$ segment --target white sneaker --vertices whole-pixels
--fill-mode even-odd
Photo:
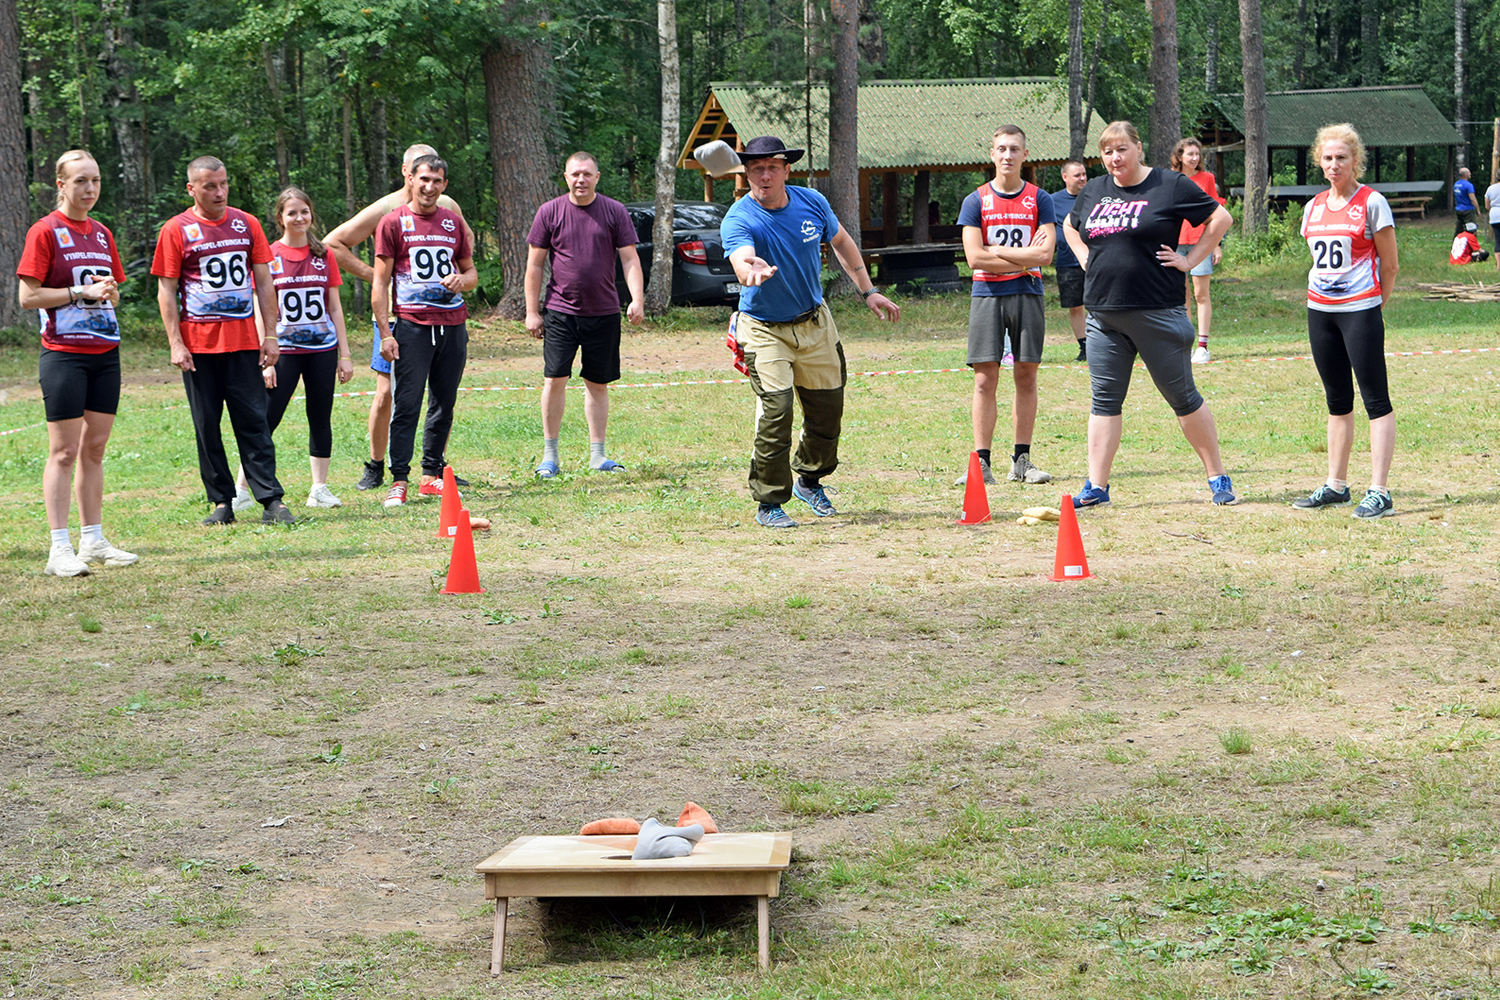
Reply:
[[[1030,484],[1040,484],[1052,481],[1050,475],[1032,464],[1029,453],[1024,453],[1014,460],[1008,478],[1012,482],[1022,482]]]
[[[315,484],[311,489],[305,505],[310,508],[330,508],[343,506],[340,498],[333,494],[327,484]]]
[[[134,564],[139,560],[139,555],[117,548],[105,539],[97,543],[85,540],[80,545],[77,557],[86,563],[102,562],[106,567],[121,567]]]
[[[1210,362],[1210,354],[1209,349],[1205,346],[1198,346],[1191,355],[1191,364],[1204,364]]]
[[[256,502],[251,493],[247,490],[237,488],[236,494],[232,501],[231,507],[234,512],[243,512],[256,506]]]
[[[70,544],[62,544],[51,547],[45,570],[46,575],[63,577],[89,576],[89,565],[77,555]]]

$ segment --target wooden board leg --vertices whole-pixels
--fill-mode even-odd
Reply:
[[[508,902],[507,898],[496,898],[495,903],[496,907],[490,971],[492,975],[499,975],[503,969]]]
[[[769,898],[761,895],[757,900],[758,948],[759,967],[764,971],[769,969],[770,962],[769,943]]]

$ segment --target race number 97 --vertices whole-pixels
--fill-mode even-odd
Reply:
[[[204,281],[211,288],[215,290],[231,289],[240,290],[248,287],[247,255],[243,252],[232,252],[214,255],[203,258],[201,268]]]
[[[411,253],[411,267],[415,280],[421,283],[431,283],[438,282],[453,273],[451,250],[446,247],[419,247]]]

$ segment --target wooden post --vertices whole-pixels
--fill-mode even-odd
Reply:
[[[912,204],[913,224],[913,244],[923,244],[931,241],[929,212],[930,190],[930,171],[918,170],[915,176]]]
[[[1382,148],[1378,146],[1373,149],[1374,182],[1378,184],[1381,180]]]
[[[1500,182],[1500,117],[1494,120],[1491,160],[1491,186]]]
[[[862,231],[869,228],[871,216],[871,171],[862,169],[859,174],[860,199],[859,220],[859,225]]]
[[[1415,146],[1406,146],[1405,150],[1407,182],[1416,182],[1415,151]]]
[[[882,216],[883,246],[894,246],[897,242],[899,220],[897,216],[898,207],[897,188],[899,175],[894,172],[885,172],[882,176]]]
[[[494,930],[492,945],[491,974],[496,976],[502,972],[505,952],[505,938],[507,918],[508,898],[496,898],[495,903],[496,909],[495,913]]]
[[[1308,150],[1305,148],[1298,148],[1296,152],[1296,183],[1304,186],[1307,182],[1308,160]]]
[[[767,896],[759,896],[757,900],[758,958],[761,971],[767,971],[770,967],[769,934],[769,901]]]
[[[704,191],[704,201],[713,201],[713,179],[706,171],[703,175]]]

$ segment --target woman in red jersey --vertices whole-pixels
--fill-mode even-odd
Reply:
[[[276,366],[264,370],[268,393],[267,421],[272,432],[276,430],[301,380],[308,426],[312,485],[305,506],[312,508],[340,507],[342,501],[327,486],[332,444],[331,418],[335,377],[340,385],[352,380],[353,368],[338,289],[342,282],[335,256],[312,234],[315,218],[310,196],[297,187],[287,187],[278,197],[271,213],[283,236],[269,246],[273,257],[269,265],[278,309],[275,327],[280,353]],[[234,510],[244,509],[255,502],[240,469]]]
[[[1387,482],[1394,451],[1395,419],[1389,396],[1384,347],[1383,306],[1389,301],[1399,269],[1393,217],[1385,197],[1359,181],[1365,167],[1365,149],[1357,132],[1347,123],[1320,128],[1310,149],[1331,187],[1305,204],[1301,229],[1313,257],[1308,286],[1308,324],[1311,352],[1324,385],[1329,415],[1327,433],[1328,479],[1307,497],[1294,501],[1294,507],[1309,509],[1351,502],[1347,479],[1354,424],[1354,383],[1356,379],[1370,423],[1371,485],[1354,512],[1356,518],[1381,518],[1394,512]]]
[[[103,460],[120,397],[119,326],[114,309],[125,274],[110,230],[88,216],[101,194],[100,167],[86,150],[71,150],[56,160],[56,209],[30,228],[18,268],[20,306],[40,312],[42,344],[39,372],[49,437],[49,455],[43,477],[44,498],[52,542],[44,573],[64,578],[89,574],[89,563],[125,567],[139,558],[112,545],[102,532]],[[76,485],[77,500],[82,524],[80,545],[76,553],[69,537],[69,495]]]

